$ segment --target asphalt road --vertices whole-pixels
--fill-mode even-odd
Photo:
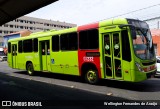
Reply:
[[[116,102],[118,102],[114,100],[118,100],[119,102],[131,100],[137,100],[135,101],[144,100],[160,100],[160,79],[157,75],[157,78],[153,78],[143,82],[139,83],[130,83],[105,80],[101,81],[98,85],[90,85],[86,83],[83,83],[79,77],[61,75],[46,73],[39,73],[35,76],[28,76],[25,71],[23,71],[12,69],[8,67],[7,62],[0,62],[0,97],[1,101],[17,101],[15,102],[21,101],[19,102],[26,101],[28,102],[33,101],[38,101],[42,102],[43,107],[37,107],[40,108],[44,108],[44,106],[53,106],[50,108],[70,108],[68,109],[75,108],[83,108],[88,109],[91,105],[93,109],[94,108],[106,108],[106,106],[104,106],[104,102],[112,102],[110,101]],[[150,106],[153,108],[157,108],[157,106]],[[6,107],[9,108],[18,108],[16,107]],[[114,104],[113,103],[113,108],[115,108]],[[159,101],[156,101],[159,105]],[[0,107],[0,109],[3,108],[5,107]]]

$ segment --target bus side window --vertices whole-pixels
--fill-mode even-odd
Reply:
[[[50,55],[50,41],[47,41],[47,55]]]
[[[60,36],[60,40],[61,50],[68,51],[73,51],[78,49],[78,36],[76,32],[72,32],[74,33],[63,34]]]
[[[68,47],[69,45],[68,49],[71,50],[77,50],[78,48],[78,37],[76,31],[75,33],[70,33],[68,36],[68,40],[69,42]]]
[[[8,53],[11,53],[11,43],[9,41],[8,46]]]
[[[44,41],[40,42],[43,44],[41,44],[42,48],[42,55],[45,55],[45,42]]]
[[[36,38],[34,39],[33,40],[33,50],[34,52],[38,52],[38,39]]]
[[[26,39],[28,40],[24,40],[23,43],[23,52],[26,53],[34,51],[32,49],[32,39]]]
[[[12,54],[14,57],[15,50],[14,46],[12,44]]]
[[[99,43],[98,30],[96,29],[90,29],[92,30],[80,31],[79,34],[79,45],[80,49],[98,49],[99,47]]]
[[[130,62],[131,61],[131,57],[130,44],[128,33],[128,31],[127,30],[123,30],[121,31],[122,41],[122,59]],[[126,51],[127,51],[127,52],[126,53]]]
[[[68,35],[66,34],[62,34],[60,37],[60,46],[62,51],[68,50]]]
[[[18,52],[21,53],[22,53],[22,41],[19,41],[18,44]]]
[[[56,36],[52,36],[52,51],[54,52],[59,51],[59,36],[58,35]]]

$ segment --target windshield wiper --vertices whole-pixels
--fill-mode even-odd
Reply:
[[[147,43],[151,42],[150,41],[147,36],[148,29],[147,28],[145,33],[140,27],[139,29],[143,35],[146,39]]]
[[[139,21],[138,23],[140,27],[139,29],[143,35],[146,39],[147,41],[147,46],[149,42],[150,42],[147,36],[148,29],[145,29],[143,31],[140,23]],[[146,32],[144,31],[146,30]]]

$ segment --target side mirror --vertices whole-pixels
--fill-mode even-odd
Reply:
[[[134,26],[130,24],[123,24],[118,27],[122,29],[124,29],[122,28],[129,27],[130,27],[131,33],[133,39],[134,39],[138,38],[136,37],[135,26]]]
[[[134,26],[132,26],[134,25],[130,26],[131,36],[132,34],[132,39],[137,39],[137,35],[135,30],[136,30]]]

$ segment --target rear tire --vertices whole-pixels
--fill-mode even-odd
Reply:
[[[99,80],[98,73],[98,71],[96,70],[91,69],[89,70],[85,73],[85,81],[90,84],[97,84]]]
[[[27,66],[27,71],[28,75],[33,76],[34,75],[34,71],[33,64],[32,63],[28,63]]]

